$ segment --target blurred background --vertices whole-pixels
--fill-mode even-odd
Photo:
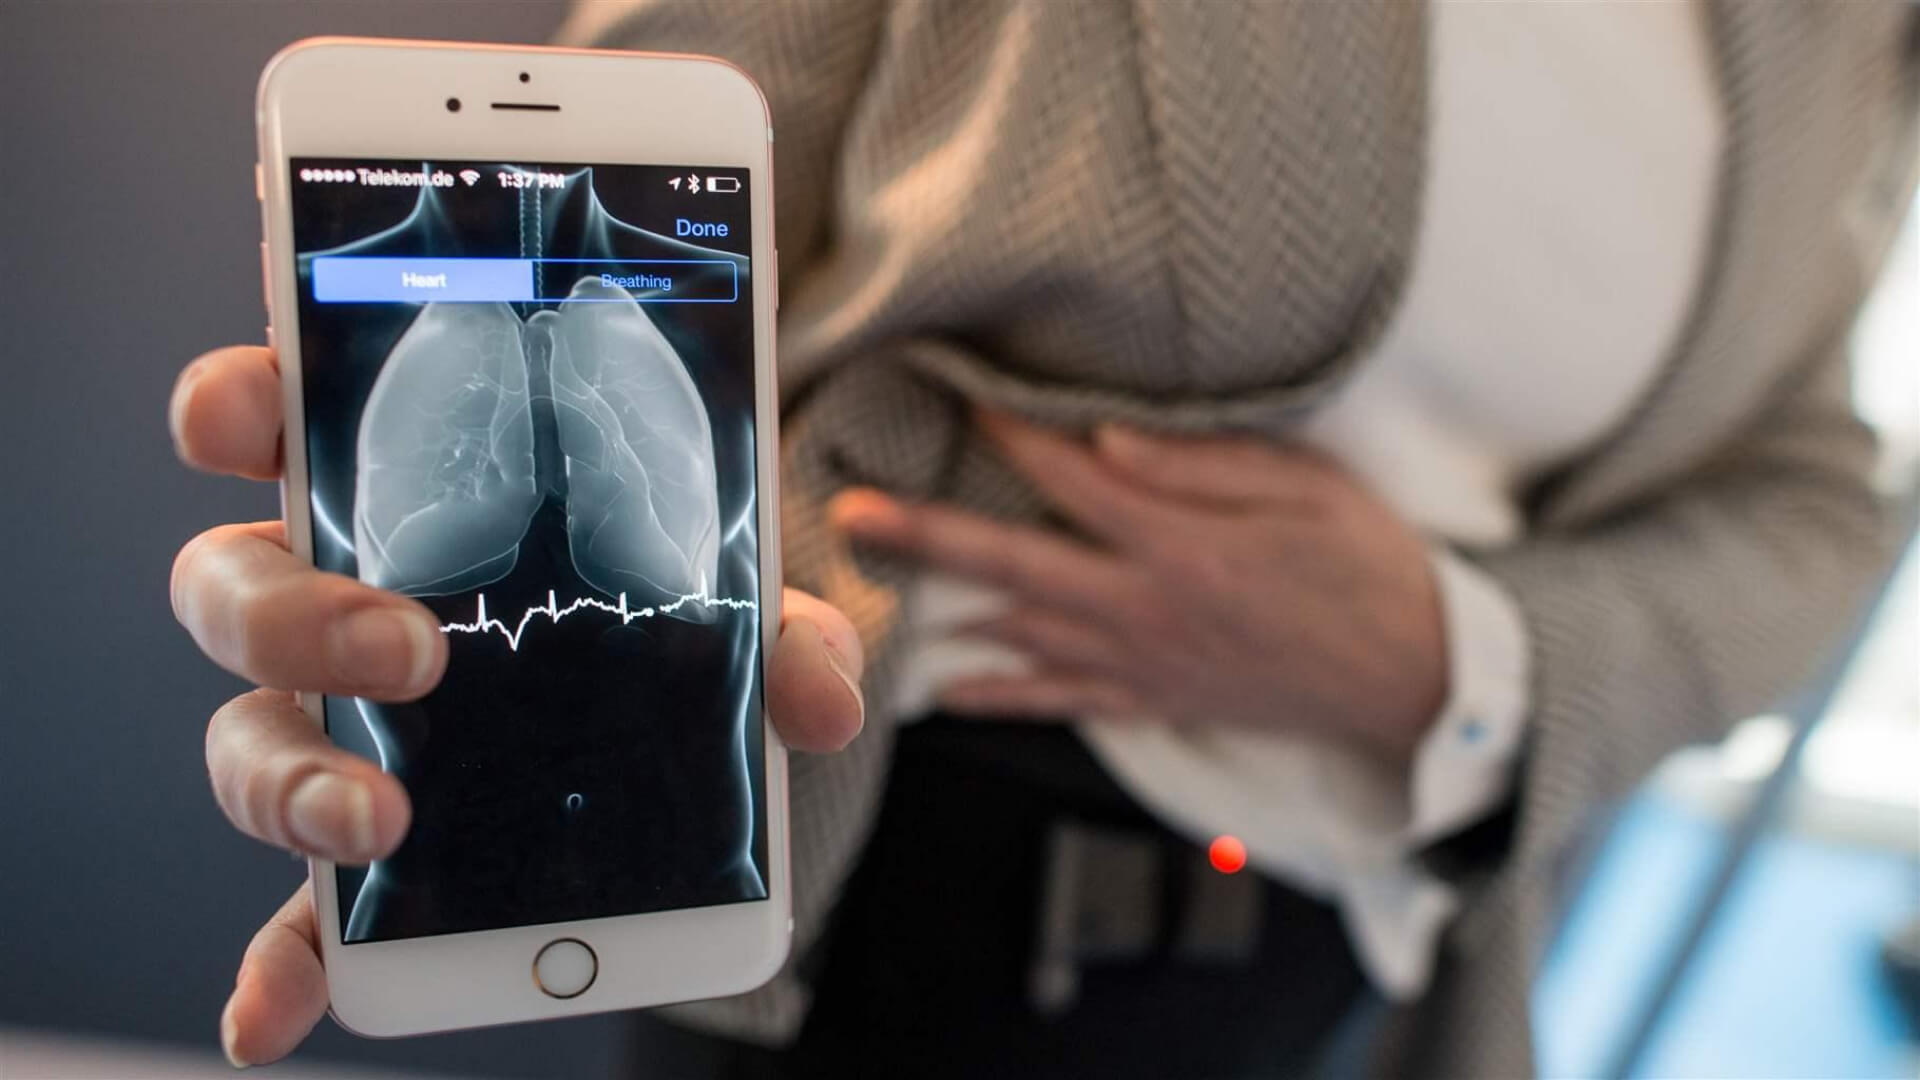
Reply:
[[[174,462],[162,412],[178,368],[206,346],[263,339],[252,184],[254,83],[265,59],[293,38],[326,33],[540,42],[565,13],[554,0],[0,2],[0,143],[12,164],[0,226],[0,295],[9,313],[0,419],[10,466],[0,473],[0,636],[0,1075],[189,1076],[224,1070],[214,1027],[246,939],[304,873],[301,865],[233,834],[208,796],[199,737],[208,714],[242,687],[200,657],[167,610],[166,573],[178,545],[210,523],[274,516],[274,490],[192,475]],[[1722,745],[1682,751],[1596,834],[1580,892],[1536,990],[1542,1071],[1549,1076],[1920,1076],[1911,1011],[1883,954],[1890,934],[1920,911],[1920,557],[1912,553],[1825,676],[1780,714],[1749,719]],[[598,1018],[393,1042],[359,1041],[325,1023],[280,1075],[603,1075],[621,1060],[620,1020]],[[1859,404],[1888,437],[1888,488],[1909,493],[1920,452],[1920,244],[1911,221],[1860,332]]]

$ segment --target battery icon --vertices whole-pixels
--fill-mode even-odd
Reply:
[[[707,180],[708,191],[712,193],[737,193],[740,189],[739,178],[722,176],[710,176]]]

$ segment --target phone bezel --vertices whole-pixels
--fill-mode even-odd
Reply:
[[[753,263],[765,285],[753,290],[758,518],[761,541],[763,656],[770,656],[780,625],[778,406],[774,372],[775,268],[770,116],[763,96],[749,76],[725,60],[691,55],[318,37],[293,44],[275,56],[262,73],[257,100],[263,227],[263,272],[272,341],[277,339],[285,416],[282,507],[292,549],[311,562],[312,552],[288,164],[293,157],[353,157],[710,165],[748,169]],[[311,888],[334,1018],[356,1034],[385,1037],[625,1009],[745,992],[772,977],[786,957],[791,929],[786,755],[762,709],[769,899],[735,904],[383,942],[342,944],[332,863],[310,859]],[[599,974],[590,991],[565,1000],[542,993],[532,976],[532,960],[543,945],[563,936],[587,940],[599,958]],[[560,104],[559,113],[487,108],[495,100]],[[316,724],[323,724],[320,696],[302,693],[300,702]],[[450,96],[471,106],[450,111]]]

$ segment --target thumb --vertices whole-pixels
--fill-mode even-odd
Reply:
[[[249,943],[236,980],[236,986],[221,1016],[221,1042],[226,1055],[236,1067],[273,1062],[294,1050],[327,1011],[328,991],[318,949],[317,933],[309,885],[304,883]]]
[[[772,722],[784,741],[794,749],[820,752],[839,751],[859,733],[864,723],[864,701],[859,682],[864,661],[860,640],[849,619],[831,604],[798,590],[788,589],[783,596],[783,628],[767,668],[767,699]]]

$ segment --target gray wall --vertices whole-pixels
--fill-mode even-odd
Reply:
[[[174,461],[164,424],[164,400],[179,367],[209,345],[263,340],[253,190],[252,90],[263,61],[291,39],[322,33],[540,41],[563,13],[553,2],[29,2],[0,0],[0,377],[0,844],[0,1026],[31,1025],[214,1045],[217,1017],[247,938],[302,877],[300,864],[231,833],[209,798],[200,749],[207,715],[241,685],[202,659],[170,616],[165,585],[172,553],[193,533],[216,522],[275,516],[271,487],[192,475]],[[614,1064],[618,1021],[594,1019],[414,1040],[366,1043],[323,1023],[306,1056],[492,1075],[606,1074]]]

